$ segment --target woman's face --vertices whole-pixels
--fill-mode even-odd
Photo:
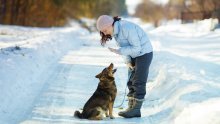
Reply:
[[[106,35],[111,35],[112,37],[113,31],[113,26],[109,26],[104,29],[100,31],[102,32]]]

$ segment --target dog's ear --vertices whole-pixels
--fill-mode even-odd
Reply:
[[[116,69],[114,69],[113,72],[113,74],[118,70]]]
[[[99,73],[99,74],[94,77],[98,78],[101,78],[102,73]]]

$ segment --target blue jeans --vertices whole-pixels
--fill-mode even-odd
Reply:
[[[146,85],[148,77],[149,69],[153,56],[153,52],[151,52],[135,58],[131,58],[132,65],[136,67],[135,68],[134,70],[128,69],[128,76],[129,80],[128,80],[127,84],[129,91],[130,92],[126,95],[129,97],[133,97],[137,99],[144,99],[144,98],[146,94]]]

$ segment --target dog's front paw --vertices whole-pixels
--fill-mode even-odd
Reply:
[[[115,119],[115,117],[114,116],[110,116],[111,119]]]

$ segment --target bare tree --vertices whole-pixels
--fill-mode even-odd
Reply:
[[[164,14],[165,16],[163,9],[164,8],[160,5],[154,3],[148,0],[145,0],[144,2],[138,5],[136,9],[136,13],[133,15],[139,17],[146,21],[151,22],[153,22],[156,27],[158,26],[161,19],[165,17]]]

